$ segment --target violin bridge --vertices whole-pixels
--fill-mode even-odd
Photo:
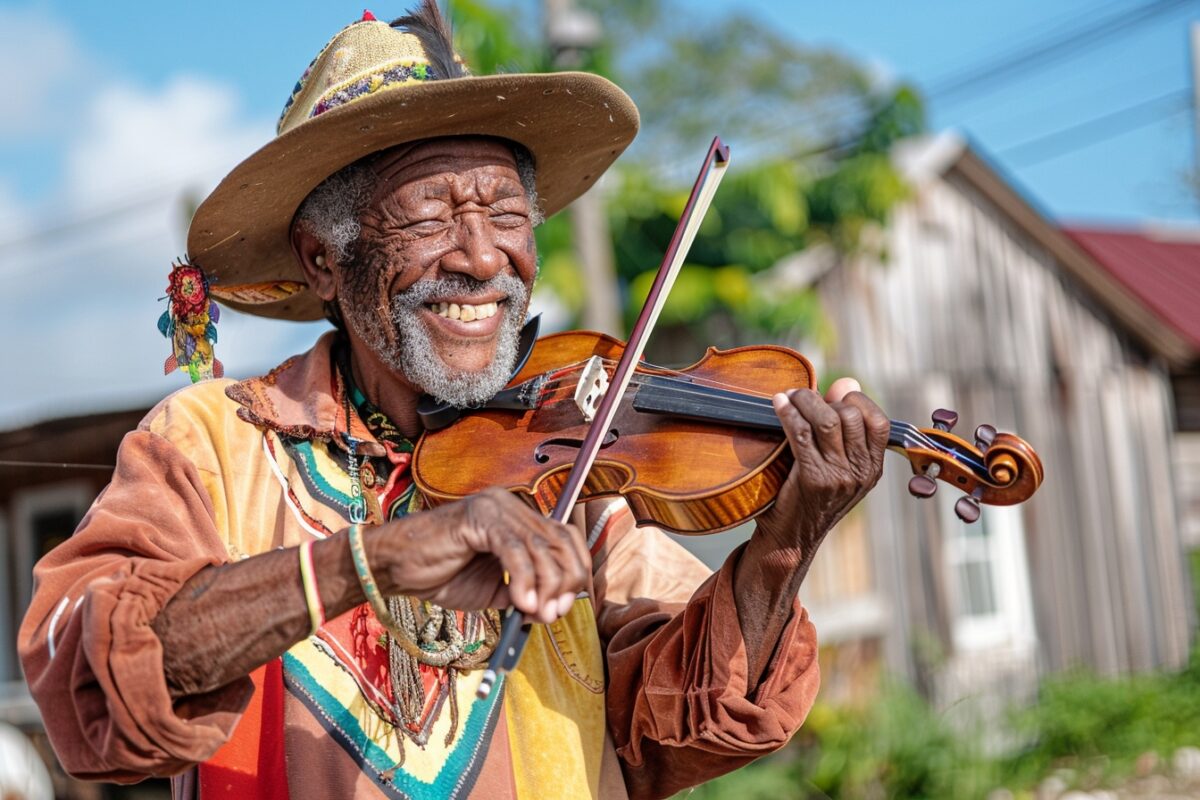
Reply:
[[[590,423],[596,414],[600,402],[609,387],[609,378],[600,356],[592,356],[584,365],[574,396],[575,403],[583,415],[584,419]]]

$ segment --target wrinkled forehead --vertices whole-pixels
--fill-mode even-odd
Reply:
[[[438,138],[403,144],[378,153],[371,160],[371,169],[382,182],[393,185],[445,172],[462,172],[482,168],[494,168],[498,175],[509,175],[518,179],[516,157],[511,144],[501,139],[468,136]]]

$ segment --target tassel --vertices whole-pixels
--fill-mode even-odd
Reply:
[[[172,352],[164,362],[164,373],[169,374],[176,369],[187,372],[193,382],[223,375],[224,369],[213,353],[213,345],[217,340],[216,323],[219,317],[216,304],[210,300],[209,282],[202,270],[183,259],[173,265],[167,289],[168,309],[159,317],[158,328],[164,337],[172,340]]]
[[[364,10],[361,22],[362,21],[377,21],[377,19],[370,10]]]

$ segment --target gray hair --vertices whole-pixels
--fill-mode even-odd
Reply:
[[[353,259],[353,246],[362,232],[359,218],[378,186],[378,178],[369,165],[370,155],[337,171],[322,182],[303,201],[295,215],[294,224],[299,225],[322,242],[339,264],[348,265]],[[522,145],[510,142],[516,163],[517,171],[531,208],[530,221],[535,227],[543,223],[545,219],[538,202],[535,164],[531,153]]]

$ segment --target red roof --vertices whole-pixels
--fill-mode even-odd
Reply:
[[[1200,350],[1200,229],[1174,231],[1168,230],[1126,230],[1080,227],[1065,227],[1064,232],[1079,245],[1147,307]]]

